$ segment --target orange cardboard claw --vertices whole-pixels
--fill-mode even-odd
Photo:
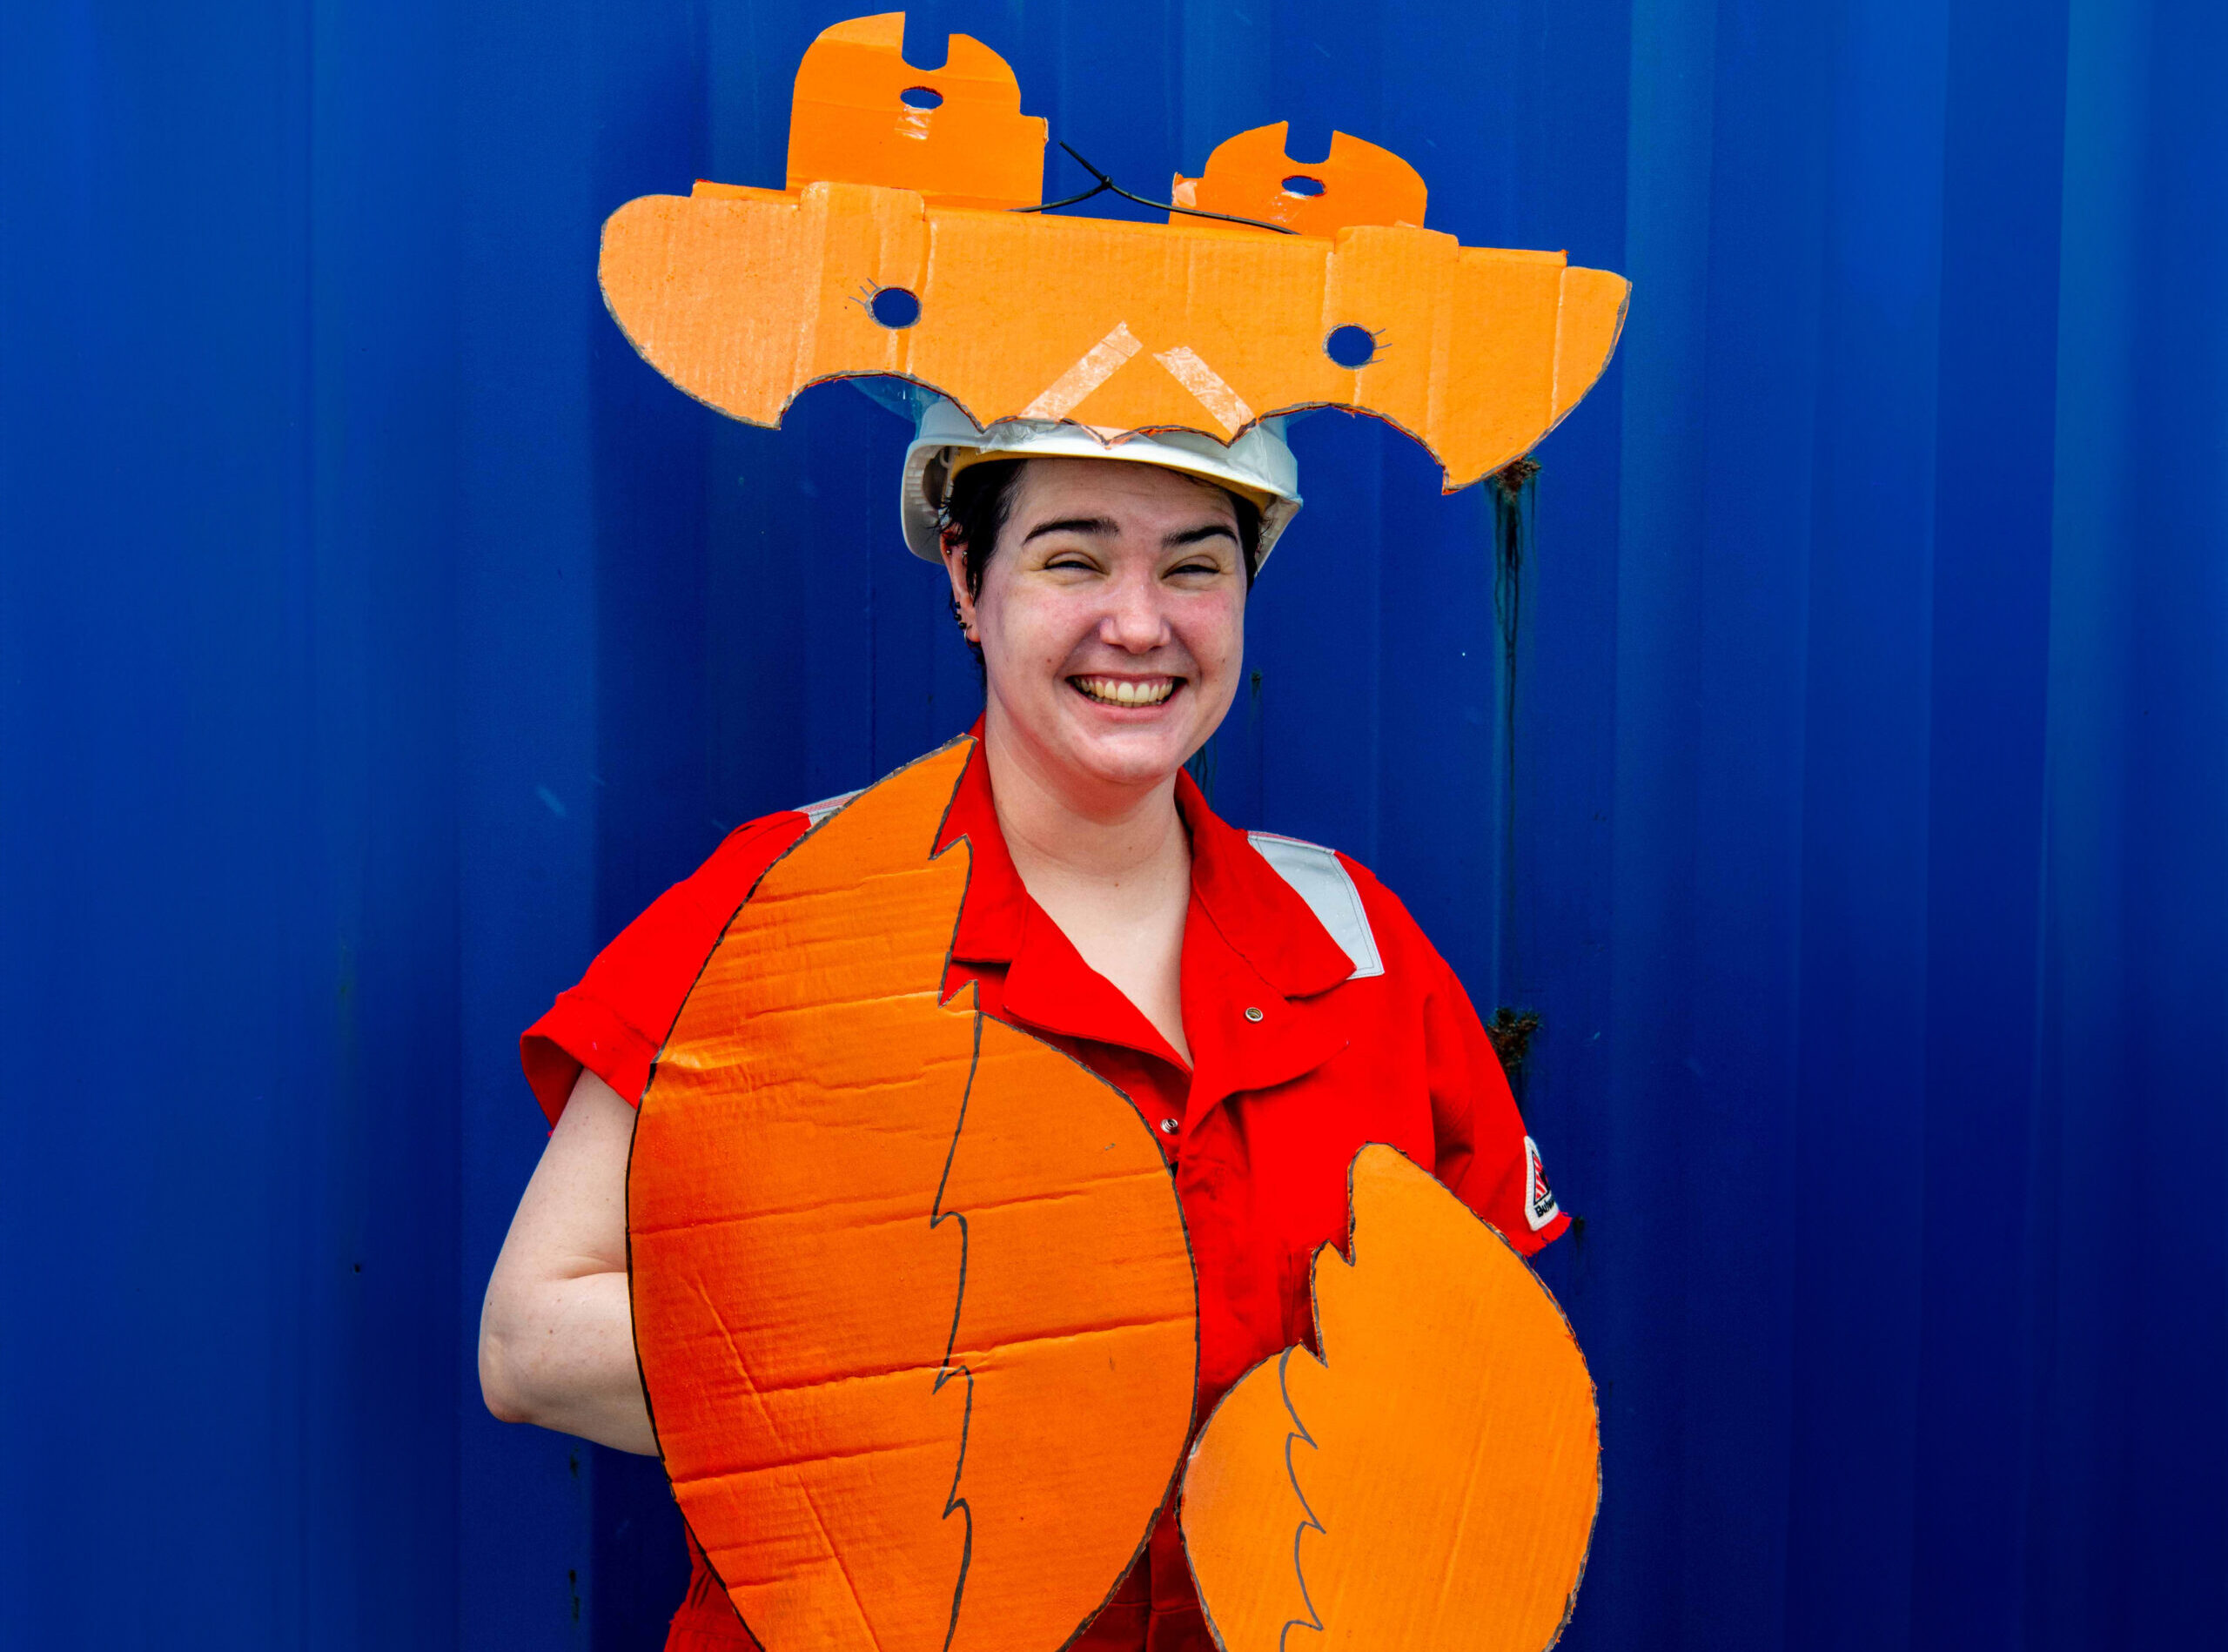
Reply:
[[[1388,1146],[1368,1145],[1351,1167],[1352,1262],[1325,1246],[1313,1267],[1321,1360],[1297,1347],[1246,1373],[1218,1407],[1194,1448],[1184,1480],[1180,1523],[1204,1606],[1222,1652],[1280,1652],[1288,1628],[1309,1630],[1297,1644],[1329,1652],[1540,1652],[1558,1639],[1580,1581],[1599,1496],[1598,1426],[1593,1385],[1567,1320],[1515,1251],[1436,1182]]]
[[[1227,442],[1259,418],[1314,406],[1343,406],[1390,421],[1431,449],[1451,492],[1521,456],[1574,406],[1605,369],[1622,326],[1628,285],[1616,274],[1569,266],[1562,253],[1473,248],[1422,226],[1424,181],[1398,156],[1339,134],[1318,167],[1288,162],[1280,126],[1238,135],[1216,151],[1201,178],[1178,181],[1178,202],[1290,225],[1295,235],[1190,217],[1154,225],[995,209],[1034,205],[1042,172],[1043,124],[1020,114],[1010,69],[979,43],[953,36],[946,71],[916,71],[903,63],[902,13],[836,25],[811,47],[798,78],[787,190],[700,183],[692,197],[645,196],[621,206],[605,225],[600,274],[610,311],[642,356],[688,393],[742,420],[773,426],[803,388],[836,377],[896,374],[942,391],[983,426],[1013,416],[1071,420],[1104,433],[1188,427]]]
[[[684,1516],[743,1621],[772,1652],[1054,1652],[1104,1603],[1140,1549],[1178,1467],[1190,1426],[1197,1367],[1196,1287],[1179,1208],[1151,1132],[1124,1097],[1047,1044],[939,993],[969,869],[965,845],[929,856],[972,742],[963,739],[865,791],[775,863],[727,929],[678,1017],[643,1099],[628,1174],[629,1264],[636,1341],[660,1449]]]

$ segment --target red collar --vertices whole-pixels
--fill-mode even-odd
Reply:
[[[1091,970],[1023,887],[999,828],[978,720],[970,733],[976,742],[937,841],[939,850],[964,836],[970,843],[970,883],[952,950],[956,962],[1009,966],[1005,1004],[1011,1013],[1050,1030],[1103,1039],[1116,1027],[1124,1030],[1120,1041],[1159,1054],[1168,1047],[1125,997]],[[1231,949],[1286,999],[1312,997],[1347,980],[1354,965],[1305,902],[1240,833],[1214,815],[1189,772],[1178,772],[1174,796],[1191,838],[1193,901]]]

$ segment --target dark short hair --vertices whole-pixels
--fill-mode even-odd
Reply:
[[[970,597],[979,597],[988,562],[995,549],[998,535],[1010,516],[1012,488],[1026,460],[1015,458],[983,460],[962,471],[950,485],[942,517],[946,529],[958,538],[963,548],[965,583]],[[1246,587],[1250,592],[1257,571],[1261,513],[1252,501],[1225,487],[1224,492],[1234,507]],[[1218,486],[1200,478],[1204,486]]]

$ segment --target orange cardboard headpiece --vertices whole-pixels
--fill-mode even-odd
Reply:
[[[1340,133],[1320,166],[1288,160],[1282,124],[1238,135],[1217,148],[1200,178],[1176,180],[1175,205],[1167,225],[1040,214],[1045,123],[1023,114],[1014,71],[985,45],[956,34],[940,71],[907,66],[902,12],[831,26],[808,50],[796,78],[785,189],[699,183],[691,197],[644,196],[618,209],[605,225],[600,276],[611,312],[643,357],[688,393],[742,420],[773,426],[798,393],[829,379],[895,374],[942,392],[982,427],[1011,418],[1070,420],[1105,435],[1187,428],[1227,442],[1265,417],[1325,406],[1366,413],[1402,428],[1433,453],[1453,492],[1527,453],[1575,406],[1606,367],[1622,324],[1629,285],[1616,274],[1569,266],[1563,253],[1473,248],[1422,226],[1426,190],[1413,169],[1391,152]]]

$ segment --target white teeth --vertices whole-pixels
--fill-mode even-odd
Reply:
[[[1071,680],[1089,696],[1105,703],[1125,706],[1151,706],[1163,702],[1172,695],[1178,683],[1178,679],[1164,678],[1146,682],[1099,676],[1079,676]]]

